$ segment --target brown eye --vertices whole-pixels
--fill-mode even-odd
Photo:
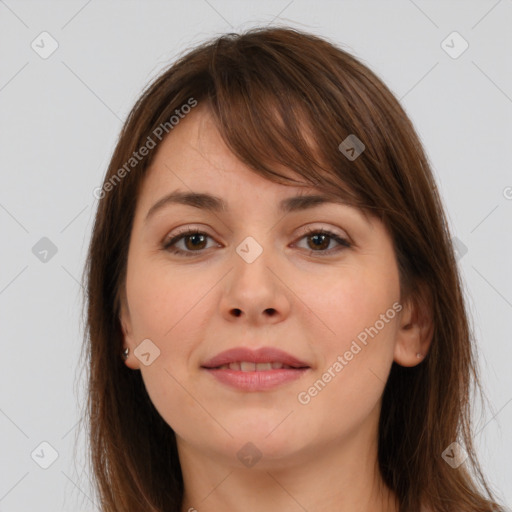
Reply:
[[[204,249],[205,241],[207,237],[207,235],[201,234],[197,233],[199,234],[186,235],[182,237],[185,241],[185,245],[188,249],[192,250],[197,249]],[[189,243],[186,242],[191,242]]]
[[[206,233],[196,230],[189,230],[179,234],[164,243],[163,248],[173,253],[188,256],[192,256],[194,252],[200,252],[206,249],[206,240],[211,237]],[[173,248],[177,243],[182,241],[184,244],[184,249],[177,248]]]
[[[312,249],[327,249],[330,244],[331,239],[330,239],[328,235],[322,234],[312,234],[314,235],[309,235],[307,238],[312,241]]]
[[[311,252],[318,253],[320,255],[329,254],[343,250],[341,249],[351,247],[350,242],[331,231],[322,229],[309,230],[301,239],[307,239],[308,248]],[[328,250],[327,249],[333,240],[339,246]]]

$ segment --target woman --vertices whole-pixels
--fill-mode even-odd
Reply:
[[[476,461],[470,430],[470,385],[478,381],[472,341],[448,227],[429,165],[411,122],[387,87],[361,62],[325,40],[290,29],[272,28],[226,35],[189,51],[150,85],[133,108],[122,131],[103,185],[95,194],[100,200],[87,262],[89,395],[88,412],[93,470],[104,511],[325,511],[500,511]]]

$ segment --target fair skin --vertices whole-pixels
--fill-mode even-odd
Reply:
[[[430,340],[428,325],[418,322],[411,304],[401,303],[398,269],[391,239],[383,224],[372,216],[368,221],[356,207],[330,203],[284,214],[277,209],[281,199],[320,192],[312,188],[277,184],[256,175],[224,146],[207,110],[200,107],[184,119],[160,145],[139,194],[129,248],[125,295],[120,314],[125,346],[131,349],[125,365],[141,373],[150,398],[163,418],[175,431],[185,486],[183,511],[297,511],[396,512],[393,493],[384,485],[377,466],[377,434],[382,392],[393,361],[406,367],[421,363],[416,354],[427,352]],[[243,346],[252,348],[277,347],[308,363],[309,368],[298,379],[264,391],[242,391],[220,382],[200,365],[223,350]],[[223,198],[229,210],[213,212],[184,204],[168,204],[145,219],[151,207],[164,196],[178,189],[184,192],[205,192]],[[338,372],[331,369],[361,332],[375,324],[384,313],[387,322],[367,344]],[[161,354],[146,367],[133,352],[145,338],[159,348]],[[264,251],[250,264],[235,250],[250,235]],[[325,229],[353,242],[346,248],[330,237],[323,242],[303,229]],[[183,238],[167,250],[161,244],[189,226],[209,236]],[[257,463],[247,468],[236,454],[249,441],[257,448],[245,448],[261,457]],[[304,393],[330,369],[331,380],[316,395]],[[176,248],[188,252],[189,257],[171,253]],[[394,303],[403,306],[395,315]]]

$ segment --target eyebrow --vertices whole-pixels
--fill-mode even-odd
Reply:
[[[171,204],[180,204],[194,207],[217,213],[230,211],[227,204],[222,198],[207,193],[191,192],[183,192],[177,190],[163,197],[154,204],[149,210],[146,216],[145,223],[159,210]],[[317,195],[303,195],[286,198],[280,201],[278,207],[281,213],[288,213],[310,209],[325,204],[338,204],[347,205],[347,202],[340,198],[333,196],[315,194]]]

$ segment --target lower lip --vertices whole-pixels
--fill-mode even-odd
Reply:
[[[303,368],[301,369],[279,369],[263,371],[250,371],[246,372],[227,369],[205,369],[212,375],[221,382],[235,388],[245,391],[262,391],[271,389],[281,385],[295,380],[301,377],[309,368]]]

